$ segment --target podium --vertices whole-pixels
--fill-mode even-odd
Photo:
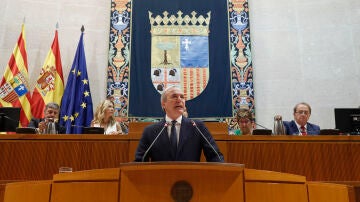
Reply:
[[[29,202],[48,202],[50,197],[51,191],[51,186],[52,182],[51,180],[48,180],[44,181],[27,181],[23,182],[9,183],[6,185],[4,197],[4,201],[20,202],[24,201]]]
[[[49,202],[126,202],[133,201],[150,202],[154,201],[161,202],[169,202],[173,201],[180,202],[201,202],[205,201],[222,202],[236,201],[241,202],[283,202],[287,201],[298,202],[303,202],[308,201],[305,177],[301,176],[283,173],[250,169],[245,169],[242,164],[193,162],[159,162],[155,163],[133,163],[121,164],[118,168],[90,170],[68,173],[54,174],[50,189],[41,189],[44,193],[40,193],[36,192],[37,195],[49,196]],[[26,200],[13,199],[7,195],[13,192],[12,187],[20,187],[25,184],[17,183],[8,184],[5,193],[5,202],[20,202]],[[25,198],[31,198],[31,192],[26,192],[22,189],[17,188],[18,194]],[[25,186],[29,186],[28,182]]]

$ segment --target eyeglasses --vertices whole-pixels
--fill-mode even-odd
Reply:
[[[299,110],[301,111],[297,111],[294,113],[301,114],[308,115],[311,113],[309,111],[305,111]]]

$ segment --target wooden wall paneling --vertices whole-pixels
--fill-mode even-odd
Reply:
[[[353,180],[348,173],[352,174],[356,172],[359,172],[359,170],[354,170],[354,166],[355,162],[352,162],[351,152],[351,148],[349,144],[341,142],[329,142],[331,143],[326,143],[322,144],[322,147],[326,147],[327,149],[322,148],[322,151],[318,151],[323,154],[323,158],[327,158],[329,163],[328,167],[323,167],[323,170],[330,170],[331,174],[330,172],[331,179],[326,176],[324,176],[323,180],[326,181],[334,180],[337,181],[349,181]],[[334,156],[338,156],[335,159]]]
[[[300,175],[308,176],[311,174],[312,170],[312,166],[316,165],[316,162],[313,161],[313,156],[316,155],[316,149],[314,152],[314,144],[310,144],[308,141],[290,142],[287,141],[282,143],[282,167],[281,172],[288,171],[287,173],[299,174]]]
[[[258,142],[236,141],[230,141],[227,146],[227,150],[228,162],[245,164],[245,168],[250,168],[266,170],[281,171],[282,169],[282,164],[281,145],[277,143]]]
[[[360,155],[359,149],[360,151],[360,144],[359,142],[355,142],[353,143],[345,145],[349,148],[350,152],[348,153],[349,157],[349,162],[347,162],[347,163],[351,162],[352,168],[352,174],[349,176],[353,176],[349,180],[355,180],[360,181],[360,157],[359,153]],[[359,198],[357,202],[360,202],[360,193],[356,196],[359,196]],[[360,184],[359,186],[355,188],[360,191]]]
[[[62,141],[48,141],[47,150],[47,156],[45,164],[46,164],[46,170],[48,171],[45,176],[47,179],[51,179],[54,174],[58,173],[59,168],[62,167],[71,167],[74,171],[81,170],[81,167],[80,162],[83,156],[81,154],[81,143],[78,141],[72,141],[64,140]]]
[[[335,137],[323,136],[304,137],[292,136],[234,136],[220,135],[216,137],[216,141],[227,162],[245,164],[245,167],[262,170],[270,170],[307,176],[308,181],[360,181],[360,148],[360,136],[339,136]],[[57,173],[60,166],[67,166],[72,167],[74,171],[116,167],[121,163],[126,163],[134,160],[135,151],[138,144],[139,135],[108,136],[100,135],[0,135],[0,180],[50,180],[53,174]]]
[[[1,144],[1,149],[2,151],[0,161],[1,166],[0,171],[1,175],[0,180],[27,180],[44,179],[43,172],[46,166],[44,163],[46,158],[46,143],[42,142],[26,141],[17,140],[15,141],[9,141]]]

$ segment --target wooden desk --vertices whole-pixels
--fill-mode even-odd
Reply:
[[[275,171],[305,176],[308,181],[360,181],[360,136],[308,136],[304,137],[294,136],[231,136],[222,134],[214,136],[227,162],[245,164],[246,168]],[[137,146],[140,135],[107,136],[101,135],[18,135],[0,135],[0,180],[50,180],[54,174],[58,173],[58,168],[62,166],[72,167],[74,171],[108,168],[116,168],[122,163],[133,162],[134,152]]]

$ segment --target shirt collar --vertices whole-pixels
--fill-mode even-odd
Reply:
[[[298,129],[302,128],[301,127],[301,125],[300,125],[295,121],[294,121],[296,124]],[[307,129],[307,124],[304,125],[305,129]]]
[[[171,123],[173,120],[166,115],[165,120],[166,122]],[[176,119],[177,123],[177,124],[181,124],[182,118],[182,116],[180,116]]]

